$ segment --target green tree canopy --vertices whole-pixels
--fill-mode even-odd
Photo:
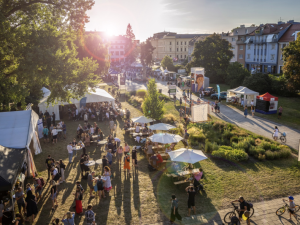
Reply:
[[[300,36],[298,32],[298,38],[294,41],[289,43],[289,45],[284,48],[283,53],[284,64],[283,68],[283,72],[288,81],[287,83],[288,87],[289,90],[293,92],[298,91],[300,90]]]
[[[162,59],[161,64],[164,69],[167,68],[167,70],[171,71],[175,71],[175,67],[173,63],[173,59],[167,55]]]
[[[226,71],[230,62],[230,61],[233,56],[231,49],[231,44],[226,40],[222,39],[220,35],[214,33],[206,38],[205,40],[201,40],[195,43],[194,51],[192,54],[192,61],[186,65],[187,70],[192,67],[205,67],[205,75],[210,78],[210,81],[220,83],[224,82],[226,78]]]
[[[272,80],[268,75],[268,74],[255,73],[250,76],[247,76],[243,82],[243,86],[260,93],[261,94],[263,94],[267,92],[272,92],[272,85],[271,87]]]
[[[19,102],[24,107],[26,103],[25,100],[30,94],[36,98],[41,97],[41,87],[44,86],[51,90],[51,94],[48,101],[53,102],[57,97],[63,101],[69,101],[70,98],[76,98],[83,95],[89,87],[93,88],[96,84],[98,78],[94,74],[98,67],[98,63],[90,58],[83,58],[81,61],[77,56],[76,47],[74,43],[80,30],[88,20],[86,13],[94,4],[94,0],[75,0],[71,1],[59,0],[2,0],[0,4],[0,86],[1,90],[0,97],[0,110],[9,110]]]
[[[142,106],[143,111],[144,115],[153,119],[158,120],[162,119],[164,112],[163,108],[164,104],[164,101],[159,99],[159,94],[157,90],[157,85],[156,87],[155,79],[151,79],[148,84],[147,87],[147,94]]]
[[[242,85],[243,82],[245,78],[250,76],[251,75],[249,71],[243,67],[243,65],[238,62],[234,62],[234,63],[229,64],[227,71],[226,82],[230,87],[230,88],[234,88]]]

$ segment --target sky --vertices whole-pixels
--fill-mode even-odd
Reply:
[[[144,41],[155,33],[166,31],[181,33],[189,33],[206,34],[226,32],[241,25],[251,26],[251,24],[276,23],[281,19],[284,23],[289,20],[294,20],[300,23],[300,0],[205,0],[95,0],[95,4],[91,10],[86,13],[90,18],[90,22],[85,25],[86,31],[103,31],[111,35],[124,35],[126,32],[126,26],[130,23],[137,40]]]

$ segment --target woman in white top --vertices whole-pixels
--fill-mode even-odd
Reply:
[[[88,116],[86,112],[84,115],[84,122],[88,122]]]
[[[94,129],[93,124],[90,128],[90,132],[92,136],[94,133]]]
[[[275,126],[274,135],[273,137],[275,141],[278,139],[279,128],[278,130],[277,126]]]
[[[55,143],[57,143],[57,138],[58,132],[55,126],[52,130],[53,141],[53,145]]]
[[[136,133],[139,133],[140,130],[140,126],[138,124],[136,127]]]

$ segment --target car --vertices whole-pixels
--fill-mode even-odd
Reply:
[[[228,92],[224,91],[220,93],[220,98],[223,99],[227,99],[227,93]],[[215,94],[211,94],[210,98],[215,100],[218,99],[218,93],[213,93]]]
[[[209,96],[214,93],[215,93],[215,91],[213,87],[208,87],[204,89],[204,94],[205,96]]]

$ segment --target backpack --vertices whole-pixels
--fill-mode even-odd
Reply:
[[[248,203],[248,208],[251,209],[249,208],[253,208],[253,204],[248,202],[247,205]]]
[[[103,188],[103,180],[101,183],[100,179],[98,182],[97,180],[97,186],[98,190],[104,189]]]
[[[92,223],[93,221],[93,217],[92,213],[91,213],[88,211],[87,210],[85,214],[86,218],[86,222],[88,223]]]
[[[231,219],[231,225],[240,225],[240,223],[239,219],[235,216],[234,215]]]
[[[42,188],[45,184],[44,179],[43,178],[39,178],[39,179],[41,182],[41,183]]]

